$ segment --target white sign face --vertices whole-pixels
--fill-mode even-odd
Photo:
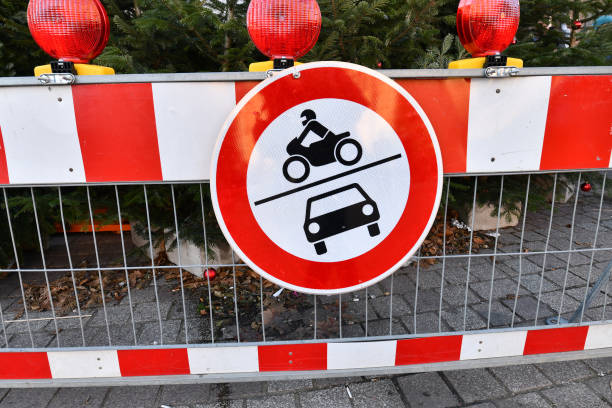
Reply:
[[[256,143],[249,162],[247,177],[247,191],[252,210],[258,224],[269,238],[285,251],[303,259],[322,262],[337,262],[353,258],[371,250],[387,237],[396,225],[404,211],[410,188],[410,168],[404,148],[396,132],[380,115],[368,108],[352,101],[330,98],[313,100],[293,107],[276,118],[265,130]]]

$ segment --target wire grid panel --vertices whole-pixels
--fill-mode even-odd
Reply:
[[[0,346],[5,349],[43,349],[97,347],[139,348],[154,345],[268,344],[332,339],[336,341],[383,340],[549,326],[610,321],[612,302],[608,296],[612,253],[612,206],[609,193],[610,183],[607,172],[567,173],[446,177],[438,219],[417,256],[384,281],[362,290],[338,296],[305,295],[283,289],[261,278],[240,261],[222,237],[212,211],[208,184],[106,185],[2,188],[0,258]]]

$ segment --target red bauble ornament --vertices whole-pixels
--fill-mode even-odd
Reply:
[[[584,182],[581,186],[581,190],[584,192],[588,192],[592,191],[592,185],[588,182]]]
[[[382,62],[378,62],[377,65],[378,68],[382,68]]]
[[[100,54],[107,44],[110,32],[110,23],[105,10],[99,0],[30,0],[27,12],[28,25],[33,38],[42,49],[54,58],[77,63],[86,63]]]
[[[578,21],[574,21],[574,28],[577,29],[581,29],[583,25],[583,23],[582,22],[577,20]]]
[[[258,49],[264,54],[272,59],[283,58],[297,59],[310,51],[317,41],[321,27],[321,14],[319,6],[316,0],[252,0],[247,11],[247,26],[250,37]]]
[[[215,278],[216,274],[216,270],[212,268],[210,268],[205,271],[204,276],[208,278],[209,280],[213,280]]]
[[[460,0],[457,16],[457,29],[461,43],[472,56],[477,57],[500,54],[511,44],[518,28],[520,15],[519,0]]]

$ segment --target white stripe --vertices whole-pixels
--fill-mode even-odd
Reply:
[[[610,159],[609,168],[612,168],[612,148],[611,150],[611,155]],[[611,132],[610,136],[612,139],[612,129],[611,127]]]
[[[255,372],[259,371],[258,351],[256,346],[249,346],[245,347],[220,347],[198,348],[187,348],[190,368],[192,374],[226,373]]]
[[[397,341],[382,341],[380,342],[334,343],[328,343],[327,348],[327,366],[328,370],[358,368],[383,367],[394,366],[395,364]]]
[[[42,87],[34,86],[30,87],[8,87],[0,88],[0,126],[2,130],[8,170],[11,183],[72,183],[85,181],[85,174],[76,125],[71,87],[65,86]]]
[[[111,377],[120,377],[121,375],[118,357],[116,350],[101,350],[99,351],[52,352],[47,353],[51,371],[52,378],[88,378]]]
[[[490,172],[539,170],[550,95],[551,77],[529,77],[527,78],[495,79],[472,79],[470,93],[467,158],[467,172]]]
[[[490,333],[467,335],[463,335],[460,360],[480,359],[522,355],[524,350],[527,335],[527,331],[517,331],[513,332]]]
[[[592,349],[605,348],[612,347],[612,324],[606,324],[604,325],[590,325],[588,330],[584,350]]]
[[[158,140],[163,178],[166,181],[193,180],[202,180],[210,178],[210,164],[213,150],[219,132],[225,120],[235,105],[235,83],[227,82],[225,83],[166,83],[152,84]]]

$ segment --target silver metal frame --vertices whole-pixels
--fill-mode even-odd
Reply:
[[[223,82],[246,81],[260,81],[266,79],[266,72],[204,72],[198,73],[143,74],[126,74],[102,76],[77,76],[75,84],[137,83],[182,82]],[[378,71],[394,79],[425,78],[435,79],[450,78],[486,78],[484,69],[391,69]],[[587,67],[559,67],[555,68],[545,67],[522,68],[516,76],[520,77],[533,76],[572,75],[612,75],[612,66],[589,66]],[[30,77],[10,77],[0,78],[0,87],[17,86],[66,86],[54,84],[41,84],[36,76]]]

